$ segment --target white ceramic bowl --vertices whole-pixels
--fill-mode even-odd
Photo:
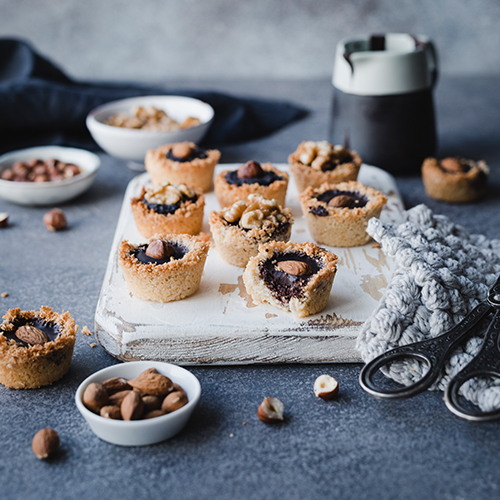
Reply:
[[[111,102],[100,106],[89,113],[86,120],[87,126],[93,138],[104,151],[113,156],[126,160],[137,162],[143,162],[147,150],[156,148],[162,145],[177,142],[190,141],[197,143],[203,138],[209,128],[214,116],[214,109],[208,104],[195,98],[176,96],[143,96]],[[177,131],[167,132],[134,129],[130,129],[108,125],[104,123],[112,115],[124,112],[130,114],[134,107],[139,106],[153,106],[164,111],[173,119],[181,122],[190,116],[197,118],[201,121],[201,125]]]
[[[147,361],[137,361],[118,364],[101,370],[90,376],[81,383],[75,395],[76,405],[94,433],[101,439],[116,445],[129,446],[140,446],[153,444],[163,441],[172,437],[182,430],[188,421],[201,396],[201,387],[197,378],[189,371],[179,366],[163,362]],[[179,385],[185,390],[189,401],[185,406],[171,413],[158,417],[146,420],[124,421],[105,418],[93,413],[84,406],[82,400],[84,390],[91,382],[100,382],[115,377],[134,378],[147,369],[153,367]]]
[[[14,182],[0,179],[0,197],[13,203],[24,205],[51,205],[67,201],[85,192],[93,183],[101,164],[99,157],[93,153],[80,149],[56,146],[41,146],[10,152],[0,156],[0,172],[10,167],[17,161],[25,161],[35,158],[43,160],[54,158],[67,163],[72,163],[80,167],[82,173],[75,177],[58,181],[40,182]]]

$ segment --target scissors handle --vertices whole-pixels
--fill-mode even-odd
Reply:
[[[461,371],[451,380],[445,391],[445,402],[449,410],[459,417],[472,421],[490,421],[500,418],[500,408],[489,412],[466,408],[460,404],[459,391],[463,384],[475,377],[484,377],[491,376],[500,379],[500,311],[498,308],[494,317],[487,330],[482,348],[474,359]]]
[[[360,373],[359,382],[362,388],[372,396],[385,399],[398,399],[411,397],[422,392],[431,386],[438,378],[450,352],[465,337],[471,335],[471,330],[491,311],[492,305],[486,300],[475,307],[462,321],[450,330],[437,337],[393,349],[375,358],[365,365]],[[413,359],[422,360],[428,369],[424,376],[411,385],[393,389],[380,388],[373,380],[377,371],[392,362]]]

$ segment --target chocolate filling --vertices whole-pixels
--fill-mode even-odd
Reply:
[[[17,338],[15,333],[19,327],[26,325],[33,326],[43,331],[47,336],[49,340],[47,341],[53,341],[59,336],[60,330],[58,325],[36,318],[17,318],[10,323],[16,327],[12,330],[6,331],[2,328],[0,328],[0,333],[8,340],[14,340],[18,344],[25,347],[29,347],[29,344]]]
[[[312,276],[318,272],[323,267],[320,262],[302,252],[295,253],[277,253],[271,258],[260,264],[259,268],[260,276],[275,298],[284,304],[289,303],[292,298],[301,296],[304,288]],[[276,267],[276,263],[284,261],[295,261],[307,263],[311,270],[311,274],[296,276],[285,273]]]
[[[173,259],[174,260],[179,260],[183,258],[188,252],[187,248],[175,242],[169,241],[168,243],[173,247],[175,252],[173,256],[169,258],[165,259],[157,259],[150,257],[146,254],[146,250],[149,244],[144,244],[139,246],[135,249],[131,251],[131,255],[135,256],[141,263],[146,264],[153,263],[156,265],[160,265],[169,262]]]
[[[197,195],[190,198],[183,194],[178,202],[174,204],[165,204],[151,203],[146,200],[146,198],[143,198],[143,203],[150,209],[154,210],[156,213],[165,215],[172,214],[180,207],[182,203],[189,201],[195,203],[198,199]]]
[[[348,209],[357,208],[361,208],[365,206],[369,202],[368,198],[361,194],[357,192],[350,192],[338,190],[328,190],[323,193],[315,197],[317,200],[324,203],[328,205],[329,201],[333,198],[337,196],[342,195],[349,196],[353,201],[352,205]],[[328,211],[325,207],[321,206],[310,208],[309,212],[315,215],[320,216],[328,216]]]
[[[237,170],[226,173],[225,179],[228,184],[240,186],[244,184],[252,184],[256,183],[260,185],[267,186],[278,180],[282,180],[282,177],[277,175],[275,172],[265,170],[262,176],[251,178],[239,178]]]
[[[335,169],[339,165],[354,161],[352,155],[348,151],[344,151],[337,153],[336,152],[337,156],[324,163],[321,167],[321,171],[330,171]]]
[[[177,157],[173,154],[171,149],[166,153],[166,157],[170,160],[183,163],[183,162],[187,162],[191,161],[195,159],[206,159],[207,155],[205,150],[196,146],[187,157],[181,158]]]

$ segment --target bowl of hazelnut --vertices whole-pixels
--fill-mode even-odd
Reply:
[[[88,190],[93,183],[101,164],[99,157],[93,153],[80,149],[56,146],[41,146],[10,152],[0,156],[0,197],[10,202],[23,205],[48,205],[64,202],[76,197]]]
[[[153,444],[169,439],[181,431],[187,423],[201,396],[201,387],[197,378],[189,371],[179,366],[163,362],[145,361],[136,361],[115,365],[101,370],[90,376],[81,383],[75,395],[76,405],[93,432],[102,440],[121,446],[141,446]]]
[[[206,134],[213,120],[214,110],[210,105],[198,99],[181,96],[143,96],[115,101],[100,106],[91,111],[87,117],[86,124],[93,138],[106,153],[124,160],[140,164],[144,170],[143,162],[146,152],[165,144],[188,141],[198,143]],[[138,170],[138,166],[128,165]]]

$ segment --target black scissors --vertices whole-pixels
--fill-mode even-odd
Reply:
[[[481,349],[471,362],[451,380],[445,391],[445,402],[449,410],[460,417],[473,421],[488,421],[500,418],[500,408],[492,411],[486,412],[467,408],[460,404],[459,390],[463,384],[475,377],[491,376],[500,379],[500,276],[489,292],[487,299],[474,308],[462,321],[449,331],[437,337],[393,349],[372,360],[363,367],[359,379],[361,387],[368,393],[376,397],[387,399],[407,398],[422,392],[431,386],[440,376],[444,365],[454,348],[461,342],[474,334],[476,326],[488,315],[492,316]],[[381,368],[392,362],[412,358],[424,362],[428,370],[423,377],[411,385],[393,389],[382,389],[374,383],[373,378],[377,371]]]

